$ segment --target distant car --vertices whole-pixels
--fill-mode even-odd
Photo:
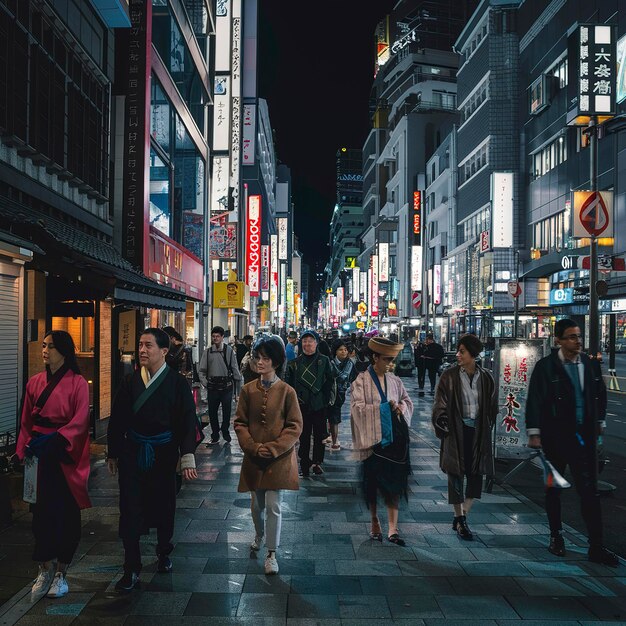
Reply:
[[[404,377],[409,377],[413,375],[414,366],[414,354],[412,345],[407,342],[396,358],[394,372],[397,376]]]

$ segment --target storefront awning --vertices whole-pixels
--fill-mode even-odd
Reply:
[[[125,303],[174,310],[185,310],[186,295],[176,290],[159,284],[147,277],[121,256],[110,243],[82,230],[76,225],[40,213],[30,208],[0,197],[0,227],[9,227],[14,235],[24,239],[24,246],[29,243],[36,253],[46,254],[48,262],[59,264],[64,262],[79,270],[94,273],[102,277],[102,284],[98,286],[117,299],[115,293],[120,293],[120,300]]]

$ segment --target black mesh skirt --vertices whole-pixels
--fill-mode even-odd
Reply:
[[[411,471],[408,447],[403,460],[394,461],[374,453],[362,463],[362,482],[365,499],[368,506],[376,501],[379,492],[386,502],[399,496],[408,501],[408,477]]]

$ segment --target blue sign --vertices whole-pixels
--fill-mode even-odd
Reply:
[[[573,304],[574,300],[573,289],[571,288],[565,288],[561,289],[552,289],[550,292],[550,306],[556,306],[569,304]]]

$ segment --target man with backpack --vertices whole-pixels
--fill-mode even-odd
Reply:
[[[232,347],[224,343],[224,329],[216,325],[211,331],[211,346],[204,351],[198,369],[198,373],[201,384],[207,388],[209,421],[211,426],[211,438],[207,445],[218,445],[220,430],[226,443],[231,442],[231,436],[229,431],[233,397],[241,385],[242,377],[237,363],[237,359]],[[220,405],[222,410],[222,422],[220,427],[218,412]]]

